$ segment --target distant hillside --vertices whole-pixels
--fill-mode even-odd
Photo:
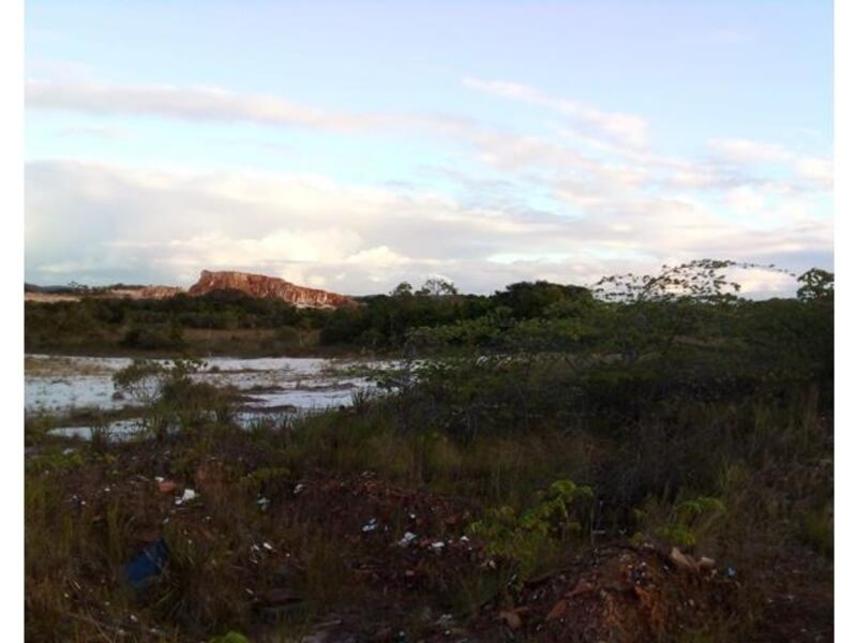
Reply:
[[[176,286],[115,284],[110,286],[94,287],[73,283],[63,286],[41,286],[29,283],[24,283],[25,301],[42,302],[78,301],[83,298],[164,299],[183,294],[198,296],[220,291],[237,291],[256,298],[281,300],[300,308],[336,308],[356,305],[356,301],[349,297],[328,291],[296,285],[279,278],[256,274],[231,271],[213,271],[203,270],[198,281],[187,290]]]

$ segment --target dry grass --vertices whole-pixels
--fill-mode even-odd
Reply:
[[[95,376],[110,375],[115,371],[109,365],[93,360],[80,360],[73,357],[52,356],[42,357],[26,356],[24,360],[24,370],[25,376],[42,377],[67,378],[82,376]]]

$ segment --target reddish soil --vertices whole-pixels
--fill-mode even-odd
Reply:
[[[242,553],[231,560],[230,584],[235,587],[237,600],[247,602],[254,624],[247,633],[255,640],[270,640],[278,622],[304,600],[299,579],[309,564],[277,534],[292,525],[314,525],[343,554],[348,566],[348,582],[361,589],[350,600],[337,602],[314,628],[318,641],[529,641],[616,642],[693,640],[692,634],[720,623],[725,637],[696,640],[736,640],[728,637],[730,618],[746,621],[740,573],[735,575],[715,566],[702,570],[685,569],[656,548],[610,545],[582,551],[561,571],[505,590],[480,606],[473,617],[465,618],[452,599],[462,582],[498,565],[464,531],[479,509],[467,501],[389,484],[370,473],[339,479],[320,471],[304,478],[275,477],[263,484],[264,519],[255,526],[239,525],[230,529],[261,529],[240,536]],[[196,468],[191,480],[167,479],[167,485],[133,471],[158,471],[160,456],[142,449],[129,460],[111,470],[81,469],[63,475],[72,507],[89,506],[94,521],[103,520],[108,498],[124,497],[134,513],[134,550],[160,537],[166,519],[179,528],[203,551],[221,541],[238,539],[217,516],[227,502],[235,502],[242,476],[235,474],[253,454],[238,454],[229,464],[217,461]],[[771,597],[762,610],[759,627],[740,638],[749,641],[832,641],[832,591],[812,585],[807,561],[792,561],[793,569],[771,570]],[[122,582],[101,572],[69,580],[80,613],[99,615],[109,623],[110,615],[95,603],[88,587]],[[200,493],[196,500],[177,506],[175,501],[188,486]],[[399,542],[409,532],[415,535],[408,543]]]

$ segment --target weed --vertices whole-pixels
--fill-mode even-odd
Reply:
[[[553,558],[559,545],[580,537],[588,519],[593,493],[589,487],[576,485],[568,480],[560,480],[553,483],[547,491],[540,493],[537,503],[520,513],[508,506],[488,510],[482,519],[469,525],[468,532],[486,543],[486,550],[490,555],[499,556],[518,563],[523,578],[529,576],[545,558]]]

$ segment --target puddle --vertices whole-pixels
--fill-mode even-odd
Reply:
[[[239,422],[247,426],[259,419],[311,412],[351,405],[354,393],[367,389],[376,391],[374,380],[354,375],[355,367],[389,368],[396,365],[392,362],[383,362],[314,358],[236,358],[216,357],[204,360],[204,370],[191,376],[196,380],[208,382],[217,386],[232,386],[242,392],[245,401],[239,410]],[[131,406],[133,401],[114,397],[113,374],[132,363],[130,358],[80,357],[61,357],[35,354],[25,356],[25,414],[32,415],[41,413],[58,414],[86,408],[113,410]],[[117,438],[139,431],[139,420],[120,420],[108,426],[110,433]],[[53,430],[58,434],[90,437],[92,428],[84,426],[70,426]],[[169,360],[159,360],[167,365]]]
[[[108,424],[104,427],[107,434],[111,440],[123,440],[128,439],[137,433],[142,429],[142,425],[138,419],[128,419],[115,421]],[[93,432],[93,428],[89,426],[72,426],[70,427],[63,427],[50,430],[49,434],[67,437],[75,437],[90,441]]]

